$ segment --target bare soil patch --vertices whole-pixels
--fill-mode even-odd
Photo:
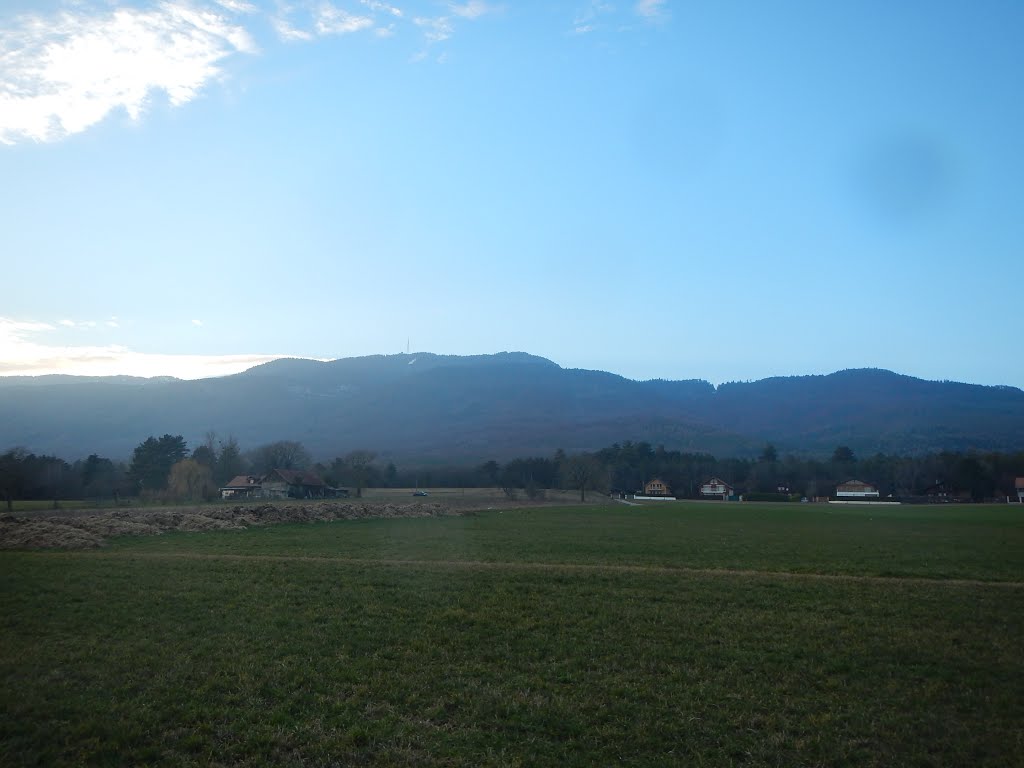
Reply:
[[[111,537],[127,535],[157,535],[170,531],[200,531],[241,529],[267,524],[376,518],[427,517],[464,513],[469,510],[455,510],[447,505],[434,502],[405,504],[321,501],[304,503],[256,503],[241,505],[119,509],[84,513],[80,510],[26,516],[0,515],[0,549],[52,548],[75,549],[101,547]]]

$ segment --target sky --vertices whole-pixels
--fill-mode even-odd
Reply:
[[[199,377],[228,374],[281,355],[322,359],[412,351],[462,355],[525,350],[567,367],[606,370],[629,377],[734,381],[877,366],[924,378],[1024,387],[1022,271],[1024,264],[1024,4],[863,0],[855,3],[646,0],[623,2],[500,2],[489,0],[1,0],[0,5],[0,375],[75,374]]]

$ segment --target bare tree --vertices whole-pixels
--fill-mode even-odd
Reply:
[[[312,459],[301,443],[294,441],[278,441],[263,445],[253,450],[251,457],[251,463],[254,471],[261,473],[269,472],[275,469],[305,469],[312,463]]]
[[[25,480],[25,472],[24,465],[28,452],[24,449],[19,447],[10,449],[0,456],[0,490],[2,490],[8,512],[13,512],[13,500],[21,494]]]
[[[246,463],[242,456],[238,441],[232,434],[224,440],[219,441],[219,450],[216,463],[215,480],[218,484],[226,483],[246,470]]]
[[[336,459],[332,463],[332,469],[340,476],[345,478],[346,482],[356,488],[356,496],[361,497],[363,488],[367,486],[372,465],[378,455],[374,452],[367,450],[353,450],[344,456]]]
[[[579,454],[571,457],[562,463],[564,476],[570,487],[580,490],[580,500],[584,503],[586,490],[593,488],[594,484],[600,473],[601,467],[600,463],[590,454]]]

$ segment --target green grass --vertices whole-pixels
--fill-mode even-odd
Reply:
[[[998,506],[857,508],[804,505],[682,503],[655,507],[539,508],[435,519],[382,520],[286,526],[195,536],[180,534],[114,543],[115,551],[258,554],[398,560],[450,560],[510,563],[581,563],[867,575],[1024,581],[1024,509],[1005,505]]]
[[[50,511],[55,510],[55,503],[53,499],[47,500],[14,500],[12,503],[12,512],[15,514],[23,512]],[[66,509],[83,507],[100,506],[97,502],[93,501],[71,500],[58,500],[56,503],[56,509]],[[6,502],[0,502],[0,512],[7,513],[7,506]]]
[[[709,765],[843,766],[1020,765],[1024,743],[1024,591],[1022,587],[1024,519],[1001,508],[923,508],[827,514],[824,508],[682,505],[671,508],[583,508],[485,513],[475,517],[363,521],[118,540],[100,553],[0,553],[0,765],[97,765]],[[767,573],[700,572],[687,568],[740,569]],[[997,585],[947,581],[951,578],[1005,582]]]

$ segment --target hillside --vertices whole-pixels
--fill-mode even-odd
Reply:
[[[848,370],[824,376],[781,377],[714,387],[706,381],[633,381],[607,372],[565,369],[546,359],[519,353],[463,357],[422,354],[349,358],[326,362],[284,358],[229,377],[192,381],[122,377],[94,378],[59,376],[0,378],[0,449],[16,445],[73,459],[92,453],[123,459],[149,434],[182,434],[194,446],[208,430],[235,435],[245,448],[280,439],[300,440],[316,457],[331,457],[360,446],[402,461],[458,462],[593,449],[624,440],[644,440],[676,449],[723,455],[754,455],[770,440],[782,451],[824,454],[843,443],[862,455],[875,452],[916,453],[942,449],[1019,450],[1024,442],[1024,393],[1021,389],[926,381],[881,370]]]

